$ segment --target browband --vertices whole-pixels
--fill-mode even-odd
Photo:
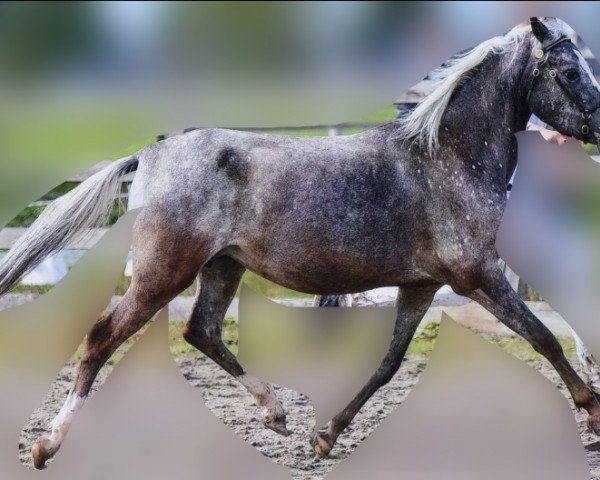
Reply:
[[[547,45],[542,47],[544,54],[551,50],[560,44],[566,41],[570,41],[569,37],[562,35],[561,37]]]

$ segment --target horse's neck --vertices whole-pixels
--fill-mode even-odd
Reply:
[[[440,127],[440,133],[446,132],[445,141],[451,143],[456,141],[457,137],[461,142],[461,150],[477,157],[481,162],[490,161],[498,162],[498,155],[506,155],[505,161],[508,169],[516,158],[514,134],[525,129],[530,114],[523,95],[522,78],[529,54],[526,41],[509,66],[507,63],[512,53],[491,57],[488,61],[484,62],[465,84],[460,86],[450,101]]]

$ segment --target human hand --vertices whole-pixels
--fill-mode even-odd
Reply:
[[[529,124],[526,130],[537,130],[542,136],[546,141],[552,144],[556,144],[561,145],[565,143],[569,137],[566,136],[554,130],[547,129],[542,127],[535,124]]]

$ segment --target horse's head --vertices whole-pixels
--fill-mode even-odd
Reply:
[[[571,40],[573,33],[569,34],[566,25],[560,24],[555,20],[544,22],[534,16],[531,20],[532,34],[532,56],[525,72],[527,91],[527,103],[533,113],[561,133],[597,145],[600,141],[600,86],[594,77],[588,64],[577,47]]]

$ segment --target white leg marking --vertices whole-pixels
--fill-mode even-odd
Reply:
[[[87,397],[81,397],[71,391],[68,395],[66,400],[59,412],[52,422],[51,427],[51,433],[46,446],[47,451],[52,455],[59,449],[68,431],[72,421],[77,411],[81,410]]]
[[[238,380],[248,391],[254,398],[258,406],[262,406],[266,408],[268,414],[270,413],[279,416],[284,414],[283,408],[276,396],[271,385],[247,374],[238,377]]]

